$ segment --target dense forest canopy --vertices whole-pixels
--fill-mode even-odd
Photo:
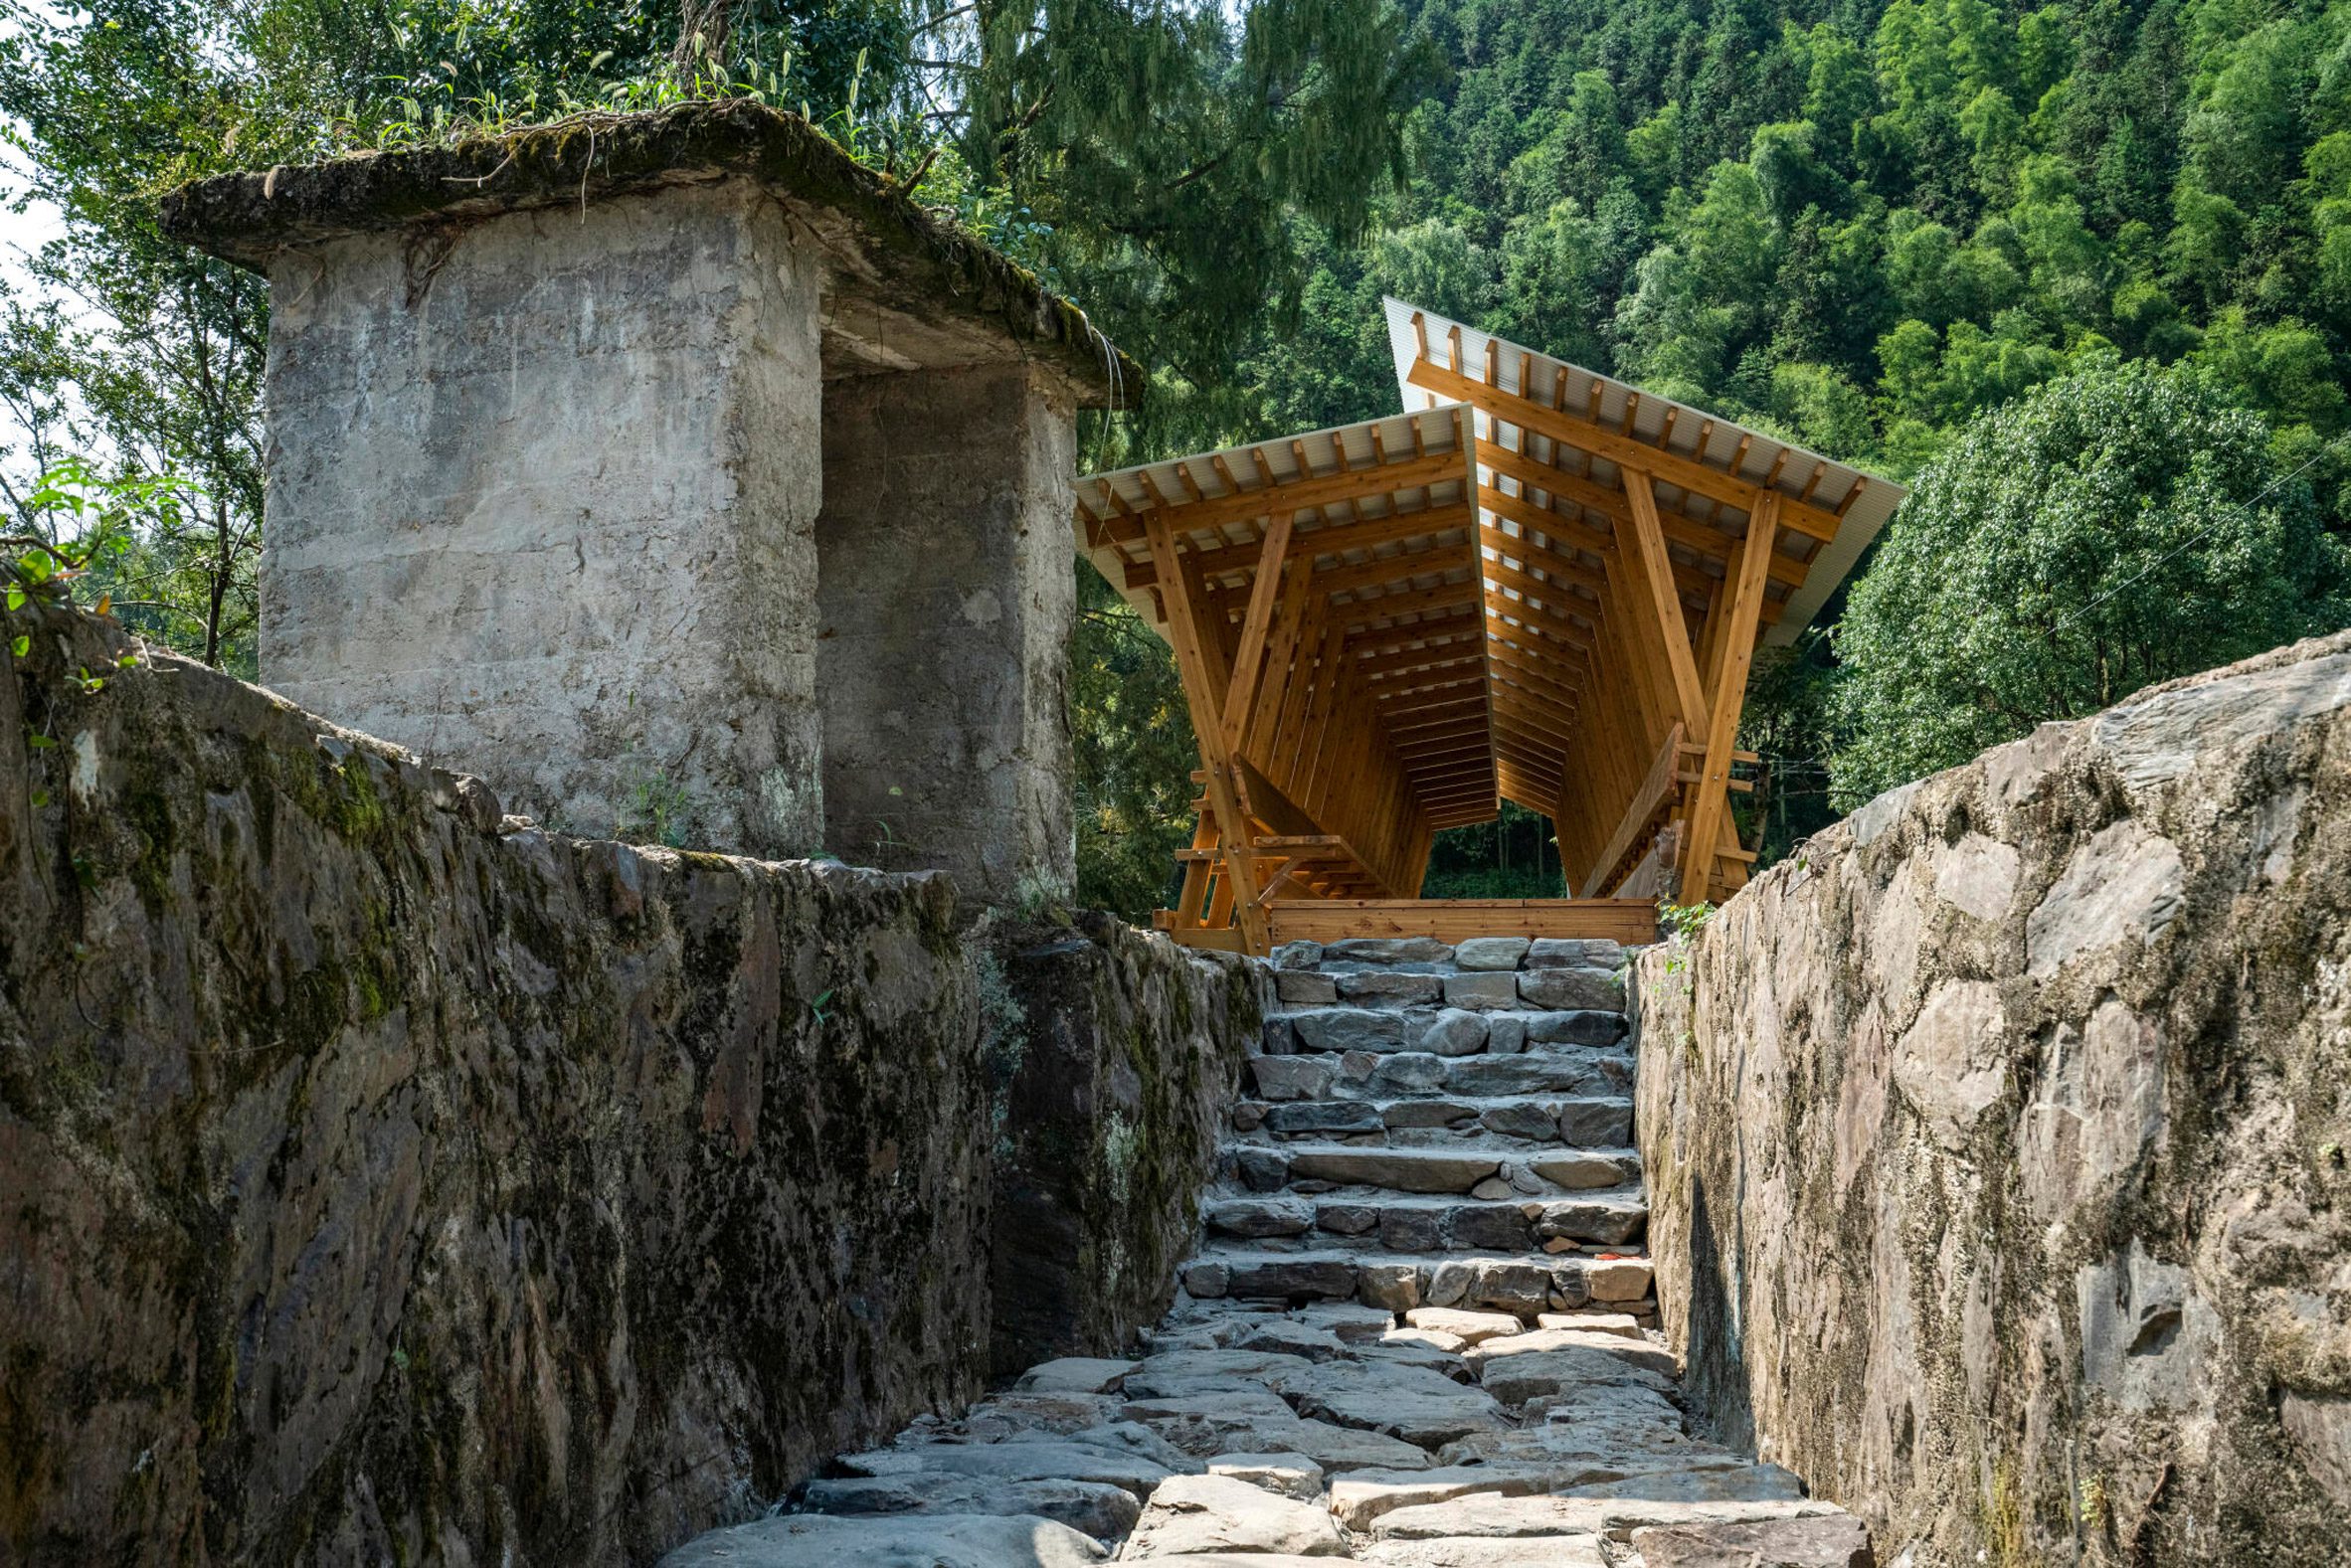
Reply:
[[[262,465],[257,413],[267,290],[153,233],[154,194],[189,175],[731,91],[800,109],[1072,295],[1155,374],[1146,410],[1090,428],[1086,461],[1102,465],[1362,419],[1396,406],[1377,298],[1388,291],[1918,485],[1836,621],[1758,671],[1744,741],[1767,760],[1750,824],[1772,854],[1869,791],[2156,677],[2345,622],[2343,541],[2351,531],[2351,5],[2066,0],[2032,9],[1967,0],[1771,4],[1653,0],[1255,0],[1232,6],[1094,0],[135,0],[74,10],[0,0],[0,105],[14,141],[15,193],[54,205],[66,222],[0,308],[0,400],[16,418],[0,467],[15,532],[36,537],[72,516],[123,516],[122,548],[91,568],[150,631],[249,672]],[[1076,669],[1082,895],[1135,915],[1156,903],[1185,821],[1187,740],[1168,658],[1116,597],[1084,568]],[[1518,817],[1441,844],[1429,891],[1555,892],[1538,827]],[[79,451],[105,470],[37,489],[31,478]]]

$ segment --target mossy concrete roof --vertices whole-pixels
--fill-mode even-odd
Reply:
[[[955,224],[923,208],[883,174],[863,166],[801,116],[740,99],[694,103],[634,114],[593,115],[412,151],[357,153],[322,162],[214,177],[189,184],[162,198],[159,220],[169,237],[260,271],[281,253],[352,235],[457,223],[733,178],[761,184],[855,241],[847,256],[828,245],[837,291],[911,320],[975,325],[998,342],[979,359],[1016,354],[1045,364],[1085,406],[1130,406],[1140,398],[1145,378],[1076,307],[1052,293],[1030,272]]]

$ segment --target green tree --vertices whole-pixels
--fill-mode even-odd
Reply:
[[[2089,714],[2145,684],[2204,669],[2343,621],[2346,553],[2323,529],[2307,485],[2272,456],[2267,428],[2201,372],[2135,363],[2072,374],[1976,420],[1923,474],[1852,598],[1836,633],[1838,721],[1849,738],[1835,760],[1836,798],[1847,809],[1889,786],[1958,763],[2047,721]]]
[[[1075,810],[1078,899],[1141,924],[1170,899],[1176,851],[1189,842],[1196,749],[1183,694],[1166,646],[1088,563],[1076,563],[1080,614],[1072,649],[1070,698],[1075,724]]]

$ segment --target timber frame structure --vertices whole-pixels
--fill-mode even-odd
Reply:
[[[1086,554],[1174,648],[1200,751],[1196,827],[1176,905],[1157,921],[1180,943],[1264,954],[1277,942],[1367,936],[1583,936],[1652,941],[1659,896],[1711,901],[1742,885],[1754,856],[1737,834],[1728,795],[1745,788],[1734,739],[1757,643],[1790,640],[1819,610],[1902,496],[1900,488],[1718,418],[1390,299],[1386,308],[1404,415],[1081,479],[1075,520]],[[1493,818],[1503,798],[1549,817],[1575,898],[1442,902],[1416,898],[1436,832]]]

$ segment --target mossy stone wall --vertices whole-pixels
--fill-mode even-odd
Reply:
[[[1107,1355],[1131,1347],[1136,1330],[1159,1319],[1174,1294],[1176,1269],[1196,1242],[1198,1198],[1211,1177],[1217,1141],[1238,1097],[1243,1056],[1261,1029],[1270,980],[1264,964],[1232,956],[1187,951],[1093,911],[1062,925],[1008,927],[995,933],[983,982],[999,1128],[994,1159],[995,1307],[992,1359],[999,1377],[1057,1355]]]
[[[9,617],[33,644],[0,683],[0,1561],[633,1563],[776,1496],[821,1460],[980,1390],[989,1328],[989,1096],[973,973],[946,879],[623,847],[515,828],[481,787],[168,655],[119,669],[127,644],[103,623],[64,613]]]

